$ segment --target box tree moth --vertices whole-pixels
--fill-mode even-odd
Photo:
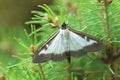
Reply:
[[[33,62],[36,63],[40,63],[48,61],[48,60],[59,61],[66,59],[70,64],[71,56],[74,57],[79,57],[87,53],[88,52],[92,52],[100,50],[104,48],[104,44],[101,41],[94,37],[90,35],[80,32],[76,30],[74,30],[69,27],[64,23],[63,23],[58,31],[50,38],[39,48],[38,49],[35,53],[34,57],[33,58]]]

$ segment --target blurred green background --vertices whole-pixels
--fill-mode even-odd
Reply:
[[[37,6],[39,4],[46,4],[51,5],[52,3],[52,1],[50,0],[43,0],[45,1],[37,0],[19,0],[21,1],[13,0],[1,0],[0,3],[0,75],[4,74],[5,72],[6,74],[6,70],[7,66],[13,65],[19,62],[21,60],[17,58],[13,55],[16,55],[20,53],[21,54],[26,50],[22,48],[21,48],[14,38],[16,36],[20,38],[24,38],[24,29],[26,28],[27,30],[31,29],[26,25],[25,26],[25,22],[29,20],[30,20],[33,15],[32,13],[31,15],[31,11],[34,10],[39,10]],[[0,80],[2,80],[1,77]]]
[[[1,67],[4,67],[6,65],[11,65],[9,64],[13,63],[17,61],[13,59],[12,55],[19,53],[20,48],[19,47],[14,39],[15,36],[22,37],[24,38],[24,30],[22,29],[27,28],[29,31],[29,27],[26,25],[25,24],[26,21],[30,20],[33,15],[32,13],[31,15],[31,11],[34,10],[39,10],[37,6],[39,4],[52,4],[52,1],[48,0],[43,1],[37,0],[30,1],[28,0],[23,1],[21,0],[22,1],[10,0],[12,1],[6,0],[1,0],[0,3],[0,25],[1,23],[0,28],[0,59]],[[13,62],[10,61],[13,60]]]
[[[78,30],[95,36],[101,40],[105,45],[109,44],[109,40],[107,39],[106,26],[106,15],[105,10],[104,1],[107,1],[108,7],[109,24],[110,28],[111,36],[111,41],[113,49],[113,54],[117,55],[118,52],[120,48],[120,22],[119,24],[120,18],[120,0],[66,0],[31,0],[33,1],[27,0],[19,0],[21,1],[13,0],[1,0],[0,3],[0,80],[43,80],[39,71],[40,70],[38,65],[32,63],[32,58],[31,56],[32,52],[30,47],[33,43],[34,44],[36,48],[49,38],[50,34],[57,30],[55,29],[51,29],[50,27],[50,23],[53,23],[60,24],[65,21],[66,22],[68,22],[71,27]],[[72,80],[120,80],[120,58],[115,61],[110,63],[104,63],[99,57],[103,56],[108,57],[106,49],[101,51],[93,54],[89,54],[80,58],[72,58],[72,65],[71,63],[72,71],[71,69]],[[45,74],[46,80],[68,80],[66,76],[68,74],[66,70],[67,65],[65,61],[59,62],[54,62],[50,61],[42,64],[43,69]],[[47,11],[42,9],[36,6],[44,4],[47,4],[49,8],[53,11],[54,15],[50,15]],[[38,32],[34,35],[34,30],[35,32],[38,28]],[[47,13],[47,19],[50,19],[50,21],[45,19],[46,15]],[[25,25],[26,21],[30,21],[26,24],[30,24],[29,25]],[[28,38],[27,33],[27,31],[29,36],[30,36],[30,41]],[[30,26],[32,25],[31,24],[36,26],[35,28]],[[56,16],[60,20],[56,21]],[[114,69],[113,66],[111,69],[111,64],[114,65]],[[35,41],[37,36],[38,40],[39,41]],[[30,35],[34,36],[32,38]],[[31,15],[31,11],[33,11],[32,13]],[[113,58],[109,58],[107,59],[111,59]],[[39,30],[40,27],[41,30]]]

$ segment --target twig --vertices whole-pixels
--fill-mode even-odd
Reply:
[[[71,80],[71,66],[69,62],[67,69],[67,79],[65,80]]]
[[[111,39],[110,28],[109,22],[108,11],[108,4],[106,0],[104,0],[104,4],[106,17],[106,30],[108,38],[109,39]]]
[[[113,55],[114,51],[112,50],[112,54],[110,54],[111,53],[111,49],[113,46],[111,45],[111,32],[110,32],[109,17],[108,17],[108,3],[107,0],[104,0],[105,15],[106,14],[106,32],[107,32],[107,37],[109,37],[107,38],[107,48],[105,49],[110,50],[110,53],[106,53],[106,54],[110,54],[110,55],[108,55],[109,58],[108,59],[113,59],[111,57],[113,57],[114,55]],[[114,62],[112,62],[110,63],[110,67],[113,72],[115,72],[115,65],[114,65]],[[115,75],[111,73],[111,78],[112,78],[112,80],[115,80]],[[107,52],[109,52],[108,50]],[[107,49],[108,48],[108,49]]]
[[[42,79],[42,80],[46,80],[45,77],[44,72],[40,63],[38,64],[39,66],[41,75]]]
[[[104,63],[109,64],[114,62],[118,59],[120,58],[120,49],[116,54],[111,57],[111,59],[108,58],[103,56],[103,57],[100,58]]]
[[[46,80],[45,77],[44,72],[40,63],[38,65],[40,69],[40,72],[42,80]],[[29,46],[31,47],[31,50],[33,54],[31,56],[33,57],[35,53],[35,49],[34,45]]]

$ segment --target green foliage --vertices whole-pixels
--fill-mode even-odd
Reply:
[[[31,32],[29,33],[25,30],[25,35],[24,39],[22,38],[15,38],[16,41],[25,49],[26,49],[25,55],[22,55],[22,59],[21,60],[18,64],[14,65],[8,67],[6,72],[7,80],[42,80],[41,71],[40,66],[31,62],[32,61],[32,57],[30,57],[31,52],[30,45],[34,45],[35,49],[35,50],[49,38],[51,34],[58,30],[57,28],[51,28],[51,23],[56,25],[60,25],[63,22],[68,22],[68,25],[73,28],[80,31],[93,35],[100,39],[106,44],[107,44],[106,21],[106,15],[104,9],[104,3],[98,3],[97,0],[92,0],[94,1],[88,0],[76,0],[66,1],[63,5],[63,1],[57,0],[55,1],[56,5],[50,6],[54,9],[52,9],[48,6],[46,4],[37,6],[44,10],[44,12],[40,11],[33,11],[31,12],[35,15],[33,16],[31,21],[26,22],[26,24],[30,24],[31,26]],[[94,54],[88,54],[79,58],[72,58],[71,67],[71,76],[72,80],[112,80],[111,77],[111,72],[116,78],[116,80],[120,79],[119,70],[117,71],[113,70],[110,66],[110,64],[106,64],[102,62],[103,61],[99,59],[99,55],[100,56],[106,55],[105,51],[100,51],[102,52],[97,52]],[[115,46],[115,52],[117,52],[120,46],[120,36],[119,32],[120,32],[119,22],[120,12],[119,13],[120,5],[119,0],[115,0],[108,6],[109,14],[108,12],[109,17],[110,31],[111,37],[111,41]],[[51,62],[53,61],[46,62],[41,64],[46,80],[66,80],[67,72],[67,68],[69,64],[64,60],[65,61],[57,62]],[[119,62],[116,61],[115,66],[120,67]],[[59,21],[55,21],[56,19],[54,18],[58,17]],[[41,26],[39,27],[34,26],[37,24]],[[68,3],[72,5],[69,6]]]

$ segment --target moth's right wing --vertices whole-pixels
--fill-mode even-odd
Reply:
[[[83,47],[84,47],[84,49],[86,49],[88,52],[94,52],[94,51],[98,51],[98,50],[104,49],[105,47],[104,44],[98,39],[95,37],[93,36],[85,33],[82,33],[82,32],[76,30],[74,30],[70,28],[69,30],[72,31],[74,33],[80,36],[81,38],[84,39],[84,41],[81,41],[81,43],[84,43],[84,46]],[[94,41],[95,43],[90,43],[90,42],[93,42]],[[86,43],[90,45],[86,45]],[[89,43],[90,43],[90,44]],[[86,45],[86,46],[85,45]]]
[[[58,35],[59,31],[55,32],[42,46],[38,48],[38,49],[35,53],[33,57],[33,58],[32,62],[37,63],[45,62],[46,61],[50,60],[51,56],[51,53],[47,53],[49,52],[43,54],[39,54],[42,53],[40,52],[47,49],[48,45],[50,45],[54,38]]]

